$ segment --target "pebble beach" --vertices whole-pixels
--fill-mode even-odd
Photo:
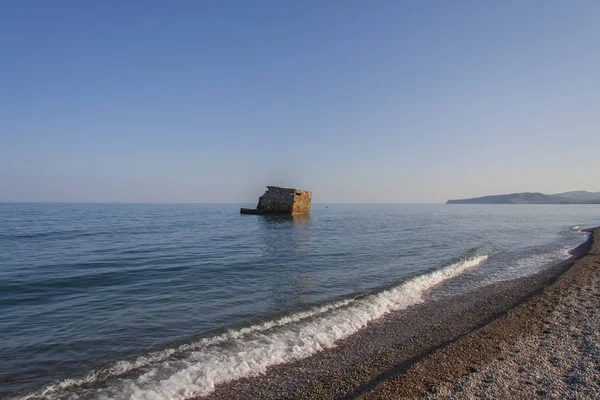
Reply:
[[[373,322],[334,347],[309,358],[270,367],[264,375],[239,380],[217,386],[207,399],[308,399],[355,398],[368,399],[395,398],[464,399],[484,397],[495,398],[594,398],[600,386],[600,318],[597,312],[600,302],[600,272],[600,243],[594,240],[600,230],[592,229],[586,242],[572,251],[572,258],[556,264],[535,275],[491,285],[460,295],[423,303]]]

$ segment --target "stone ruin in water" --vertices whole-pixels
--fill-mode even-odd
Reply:
[[[273,215],[287,215],[306,214],[310,213],[311,202],[312,196],[312,192],[290,188],[283,188],[275,186],[267,186],[267,190],[259,199],[256,209],[241,208],[240,212],[244,214]]]

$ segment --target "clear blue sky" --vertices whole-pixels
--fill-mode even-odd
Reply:
[[[0,201],[253,202],[269,183],[313,190],[315,202],[442,202],[447,199],[519,191],[557,192],[577,189],[600,191],[600,1],[591,1],[241,1],[161,1],[3,1],[0,3]]]

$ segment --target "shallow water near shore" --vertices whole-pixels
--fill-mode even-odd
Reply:
[[[210,392],[217,383],[262,372],[270,365],[305,357],[328,347],[389,312],[402,309],[431,297],[451,295],[492,283],[533,274],[551,263],[568,257],[568,251],[586,239],[579,227],[600,225],[599,205],[526,205],[518,206],[466,205],[314,205],[310,216],[288,218],[239,215],[239,205],[136,205],[0,204],[0,371],[0,397],[91,398],[178,398]]]

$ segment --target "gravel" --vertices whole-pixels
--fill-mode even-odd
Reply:
[[[573,258],[533,276],[488,286],[462,295],[423,303],[373,322],[355,334],[339,342],[336,347],[295,362],[270,367],[264,375],[235,381],[220,385],[206,399],[334,399],[357,398],[371,399],[422,398],[438,399],[445,398],[595,398],[599,387],[599,341],[600,317],[597,311],[600,304],[600,243],[594,243],[593,238],[577,249]]]
[[[577,268],[579,272],[570,280],[570,284],[552,288],[546,292],[545,296],[556,297],[557,302],[544,320],[539,330],[523,337],[505,348],[495,359],[485,363],[477,363],[472,372],[452,383],[448,382],[440,383],[436,388],[436,394],[431,393],[427,394],[428,399],[516,398],[589,399],[600,397],[600,308],[600,274],[598,270],[600,263],[597,256],[588,256],[576,267],[582,267],[582,263],[587,263],[589,268]]]

